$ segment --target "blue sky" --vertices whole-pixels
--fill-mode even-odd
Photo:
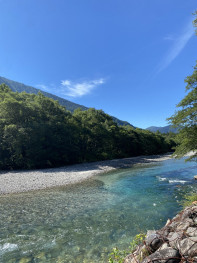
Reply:
[[[98,109],[102,109],[107,113],[127,121],[138,127],[145,128],[149,126],[162,126],[167,125],[166,118],[172,115],[176,109],[175,105],[185,96],[185,85],[184,80],[186,76],[191,74],[197,59],[197,41],[192,24],[194,18],[192,14],[197,8],[196,0],[81,0],[0,0],[0,8],[1,12],[0,21],[0,75],[7,78],[42,89],[79,104]]]

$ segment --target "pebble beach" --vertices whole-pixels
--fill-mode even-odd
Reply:
[[[71,184],[78,183],[82,181],[86,180],[95,175],[108,172],[117,169],[126,168],[130,168],[136,165],[142,165],[149,164],[166,160],[171,158],[171,154],[167,154],[163,155],[143,156],[135,157],[95,162],[72,165],[58,168],[45,169],[20,171],[0,171],[0,195],[5,194],[24,192],[55,187]]]

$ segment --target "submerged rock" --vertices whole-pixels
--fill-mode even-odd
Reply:
[[[24,257],[20,259],[19,263],[30,263],[31,262],[31,258],[27,257]]]
[[[145,244],[137,247],[136,251],[129,255],[125,258],[124,263],[169,263],[188,262],[197,263],[197,205],[193,204],[192,206],[186,208],[178,214],[171,220],[168,220],[165,226],[161,229],[157,231],[153,230],[149,230],[145,240]],[[142,254],[142,251],[146,251],[147,252]]]

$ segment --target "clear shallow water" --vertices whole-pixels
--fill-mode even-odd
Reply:
[[[192,177],[197,174],[197,163],[186,163],[182,160],[177,161],[173,160],[168,160],[152,165],[144,165],[129,169],[120,170],[106,174],[97,176],[88,181],[72,186],[28,193],[9,195],[0,197],[0,263],[35,263],[39,262],[50,263],[107,262],[107,257],[112,248],[116,246],[122,248],[126,248],[135,235],[148,229],[161,228],[168,218],[174,216],[180,209],[178,202],[181,200],[183,195],[193,189],[197,189],[197,184]]]

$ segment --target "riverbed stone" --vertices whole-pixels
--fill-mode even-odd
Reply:
[[[168,243],[164,243],[158,250],[158,251],[169,248],[170,247]]]
[[[43,262],[46,261],[46,256],[44,252],[41,252],[36,255],[35,256],[36,260],[37,258],[38,260]]]
[[[174,230],[171,226],[167,226],[163,228],[159,231],[160,235],[166,238],[167,238],[170,233],[175,231]]]
[[[171,233],[170,233],[168,237],[168,241],[170,246],[175,249],[179,249],[179,244],[182,237],[182,233],[178,232],[173,232]]]
[[[180,244],[180,254],[191,257],[193,257],[197,256],[197,237],[189,237],[191,238],[186,238],[181,241]]]
[[[145,241],[147,246],[148,246],[152,249],[150,250],[156,251],[164,242],[164,241],[159,234],[155,231],[148,231],[147,234]]]
[[[174,249],[169,247],[169,248],[164,249],[159,251],[157,251],[152,254],[144,259],[142,263],[150,263],[151,261],[155,263],[178,263],[180,260],[180,256],[179,251]]]
[[[29,257],[24,257],[20,259],[19,262],[20,263],[27,263],[31,262],[31,258]]]
[[[195,237],[196,236],[197,238],[197,228],[193,227],[189,227],[186,232],[190,237]]]
[[[193,224],[193,220],[191,219],[187,219],[187,221],[183,222],[182,222],[177,226],[177,230],[182,230],[183,231],[187,230],[187,228],[191,226]]]

